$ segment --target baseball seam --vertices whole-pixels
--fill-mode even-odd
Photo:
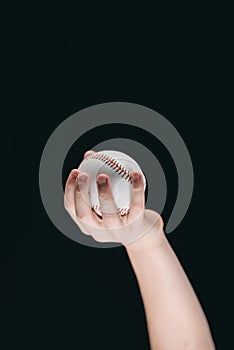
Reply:
[[[120,215],[124,215],[128,214],[130,209],[128,208],[117,208],[117,209],[120,214]],[[98,205],[96,205],[92,204],[91,206],[96,212],[98,211],[101,215],[101,207]]]
[[[100,153],[96,153],[91,155],[90,156],[83,160],[79,168],[77,169],[79,170],[83,162],[87,161],[91,159],[97,159],[101,161],[116,172],[123,178],[127,181],[131,183],[132,183],[132,177],[130,172],[122,165],[116,160],[115,159],[110,157],[107,155]]]

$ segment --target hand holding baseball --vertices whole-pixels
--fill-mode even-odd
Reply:
[[[65,188],[64,203],[65,208],[69,214],[79,227],[84,234],[91,235],[96,241],[103,242],[118,242],[127,245],[149,235],[153,231],[155,234],[155,230],[162,232],[163,228],[163,223],[159,214],[152,210],[145,209],[144,190],[144,181],[143,174],[139,171],[135,171],[131,173],[131,200],[128,212],[122,216],[116,205],[112,191],[111,182],[109,176],[105,174],[98,174],[96,181],[101,212],[102,216],[98,215],[92,207],[90,196],[90,176],[86,173],[82,172],[77,169],[73,169],[68,177]],[[89,151],[84,154],[84,160],[96,153],[93,151]]]

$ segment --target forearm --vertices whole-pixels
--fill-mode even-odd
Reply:
[[[125,247],[137,278],[141,292],[145,309],[151,346],[152,350],[170,349],[177,350],[189,349],[210,350],[214,349],[213,342],[205,316],[191,285],[176,256],[162,231],[159,232],[155,230],[138,241]]]

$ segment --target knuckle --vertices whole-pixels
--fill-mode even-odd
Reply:
[[[104,239],[95,234],[92,234],[93,239],[98,242],[104,242]]]
[[[82,232],[83,233],[88,236],[92,236],[91,235],[88,231],[83,228],[84,227],[79,226],[79,227]]]
[[[78,212],[77,215],[78,219],[84,221],[85,218],[87,218],[87,214],[86,214],[82,212]]]

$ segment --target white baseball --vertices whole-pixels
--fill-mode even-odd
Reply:
[[[144,191],[146,186],[146,181],[143,173],[140,167],[134,159],[122,152],[110,150],[104,150],[92,154],[82,161],[78,168],[82,172],[87,173],[90,177],[90,199],[92,207],[98,215],[102,216],[99,199],[96,178],[99,174],[105,174],[109,176],[115,203],[121,215],[126,215],[129,211],[132,192],[132,185],[131,174],[134,170],[142,174],[144,182]]]

